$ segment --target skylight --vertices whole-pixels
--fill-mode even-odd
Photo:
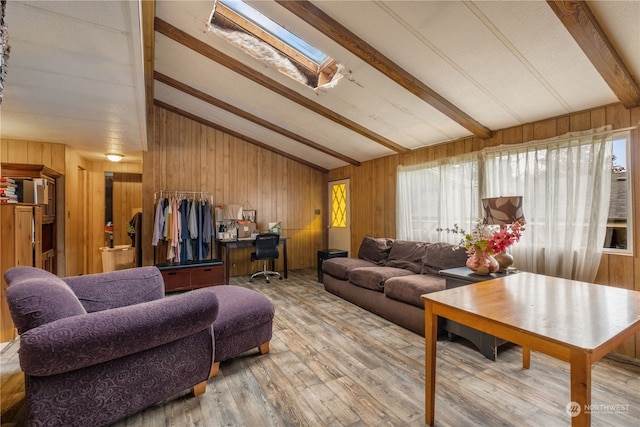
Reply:
[[[315,89],[321,87],[332,87],[342,76],[339,71],[342,67],[327,55],[273,21],[244,2],[239,0],[216,0],[210,23],[210,30],[243,50],[255,58],[273,67],[292,78]]]
[[[290,32],[259,12],[240,0],[218,0],[223,4],[238,14],[248,19],[272,35],[307,57],[313,61],[319,66],[327,59],[327,55]]]

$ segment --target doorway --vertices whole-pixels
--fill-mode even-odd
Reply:
[[[329,211],[328,226],[328,242],[329,248],[347,250],[351,255],[351,245],[350,208],[350,179],[344,179],[342,180],[328,182]]]

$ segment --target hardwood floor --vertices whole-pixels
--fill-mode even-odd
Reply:
[[[317,280],[313,270],[289,272],[289,279],[248,283],[248,276],[233,278],[230,283],[255,289],[266,294],[276,307],[271,353],[261,356],[255,350],[221,364],[220,374],[209,381],[206,393],[196,398],[182,394],[121,421],[113,426],[295,426],[424,426],[424,339],[327,292]],[[464,340],[452,343],[443,338],[438,343],[436,400],[436,426],[563,426],[571,423],[564,409],[569,400],[569,365],[538,353],[532,353],[530,370],[521,369],[521,350],[516,345],[501,351],[496,362],[489,361]],[[640,366],[606,358],[594,365],[592,403],[599,406],[592,416],[593,426],[640,426]],[[17,360],[18,341],[14,341],[3,349],[1,355],[2,427],[24,425],[24,384]]]

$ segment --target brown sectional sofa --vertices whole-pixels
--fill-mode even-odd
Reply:
[[[424,307],[421,295],[445,289],[445,279],[439,275],[439,270],[464,266],[467,258],[466,251],[462,248],[446,243],[426,243],[365,236],[358,252],[358,258],[334,258],[326,260],[322,263],[324,288],[328,291],[390,321],[424,336]]]

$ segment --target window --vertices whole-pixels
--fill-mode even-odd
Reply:
[[[476,153],[447,159],[442,162],[433,162],[421,165],[409,166],[399,166],[397,181],[397,238],[405,240],[432,242],[442,241],[457,244],[462,236],[446,231],[456,225],[469,231],[478,217],[479,201],[478,159]]]
[[[339,183],[331,186],[331,227],[345,228],[347,225],[347,213],[346,194],[347,188],[346,183]]]
[[[343,75],[339,71],[343,68],[336,61],[321,51],[287,30],[241,0],[215,0],[211,21],[211,31],[229,42],[239,47],[252,56],[274,68],[293,79],[313,88],[330,87],[336,84]]]
[[[446,231],[457,226],[469,231],[472,221],[480,216],[479,199],[484,197],[523,196],[526,230],[520,242],[510,249],[520,269],[560,277],[589,281],[595,278],[604,244],[622,249],[628,248],[626,235],[630,235],[630,190],[626,160],[629,132],[614,132],[608,126],[600,129],[569,134],[547,140],[484,149],[475,163],[471,157],[461,157],[409,167],[399,167],[397,183],[397,238],[431,242],[460,240],[460,235],[448,236]],[[470,167],[476,174],[461,172]]]
[[[628,135],[622,135],[613,139],[613,150],[611,172],[611,190],[607,226],[607,230],[605,238],[604,247],[608,249],[630,251],[630,239],[627,238],[631,235],[631,223],[626,220],[631,217],[631,205],[630,200],[631,190],[627,168],[628,148]]]

